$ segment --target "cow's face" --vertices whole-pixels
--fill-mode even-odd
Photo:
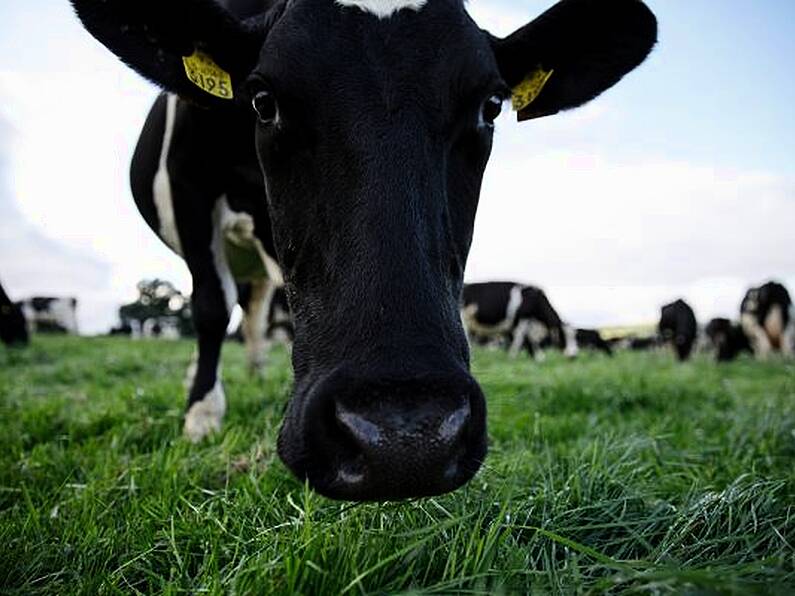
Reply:
[[[485,407],[482,393],[468,372],[469,351],[457,308],[470,246],[481,181],[491,148],[494,122],[509,91],[501,77],[488,41],[457,2],[436,1],[419,11],[407,10],[383,20],[357,8],[343,8],[331,2],[296,1],[271,31],[247,87],[258,115],[257,146],[265,176],[276,244],[297,326],[294,347],[295,391],[280,437],[280,453],[289,466],[324,492],[336,496],[377,499],[440,493],[461,485],[478,469],[486,450]]]
[[[295,390],[279,440],[279,453],[290,468],[322,493],[339,498],[378,500],[437,494],[458,488],[475,474],[486,452],[485,404],[481,391],[469,373],[469,353],[457,309],[483,174],[491,148],[494,121],[512,90],[521,96],[521,119],[547,115],[585,103],[609,87],[645,58],[656,39],[656,20],[639,0],[566,0],[507,39],[497,39],[478,28],[465,12],[462,0],[294,0],[277,2],[264,18],[242,25],[209,0],[73,1],[87,28],[131,65],[165,87],[215,109],[235,109],[195,88],[181,72],[181,57],[199,48],[230,74],[237,97],[246,99],[255,115],[256,145],[265,179],[276,247],[295,317]]]

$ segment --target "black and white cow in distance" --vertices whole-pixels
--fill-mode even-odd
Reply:
[[[531,356],[540,357],[542,347],[553,347],[563,350],[567,356],[574,357],[578,353],[574,329],[564,324],[543,290],[536,287],[510,282],[486,282],[469,284],[464,287],[462,301],[462,319],[471,338],[476,341],[491,338],[501,339],[509,348],[510,354],[515,357],[524,348]]]
[[[27,320],[29,331],[33,333],[47,333],[76,335],[78,331],[77,308],[78,303],[76,298],[68,297],[50,297],[40,296],[30,298],[18,303]]]
[[[725,318],[715,318],[710,321],[705,328],[705,333],[711,345],[715,351],[718,362],[727,362],[734,359],[743,352],[753,353],[752,346],[741,325],[733,322]]]
[[[577,329],[575,336],[576,346],[581,350],[590,350],[602,352],[608,356],[613,356],[613,351],[608,341],[604,339],[599,331],[594,329]]]
[[[698,333],[698,327],[694,311],[684,300],[680,299],[662,307],[658,330],[662,341],[671,345],[680,361],[685,361],[689,359],[696,341]]]
[[[26,320],[20,306],[12,302],[2,286],[0,284],[0,341],[9,346],[23,345],[28,343],[29,338]]]
[[[759,359],[765,359],[773,352],[780,352],[786,355],[792,355],[795,351],[795,311],[791,297],[788,291],[782,284],[775,282],[769,282],[759,287],[750,289],[742,301],[740,311],[742,328],[750,343],[754,353]]]
[[[282,272],[295,322],[294,391],[280,434],[278,451],[289,468],[323,494],[342,499],[381,500],[444,493],[462,485],[476,473],[487,451],[485,398],[469,371],[469,350],[458,309],[482,178],[491,151],[494,123],[505,99],[515,94],[520,120],[550,115],[584,104],[611,87],[646,58],[656,41],[656,18],[640,0],[564,0],[507,38],[498,38],[479,28],[466,12],[464,0],[282,0],[222,3],[211,0],[70,0],[87,29],[122,60],[167,91],[156,102],[143,131],[132,169],[132,187],[141,213],[161,238],[185,259],[194,281],[193,308],[199,344],[198,370],[190,390],[185,430],[195,440],[219,428],[226,407],[218,371],[219,355],[230,313],[237,299],[236,276],[259,283],[260,295]],[[236,264],[235,251],[260,257],[256,277],[247,258]],[[248,315],[260,326],[265,298]]]

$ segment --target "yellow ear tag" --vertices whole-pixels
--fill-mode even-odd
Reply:
[[[197,50],[191,56],[183,57],[183,61],[186,73],[189,80],[198,87],[204,91],[216,97],[223,99],[233,99],[233,93],[231,77],[228,73],[215,63],[210,56]]]
[[[554,70],[547,71],[542,68],[538,68],[513,89],[512,94],[512,99],[513,109],[517,112],[521,112],[534,102],[538,97],[553,74]]]

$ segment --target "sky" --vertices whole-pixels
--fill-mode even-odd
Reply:
[[[648,61],[599,98],[579,110],[519,125],[507,110],[498,122],[494,152],[485,178],[466,280],[514,280],[544,286],[562,317],[580,327],[644,323],[656,320],[660,305],[682,296],[692,304],[702,322],[714,316],[735,316],[746,288],[775,277],[795,289],[795,251],[790,248],[795,227],[795,83],[790,64],[795,52],[795,3],[778,0],[647,0],[660,22],[660,42]],[[102,333],[115,323],[118,306],[135,298],[135,285],[141,278],[164,277],[189,293],[191,280],[182,261],[165,248],[144,223],[133,204],[128,185],[129,162],[141,125],[158,90],[121,64],[82,29],[66,0],[0,2],[0,280],[15,299],[37,294],[78,296],[81,331]],[[479,25],[505,36],[553,4],[552,0],[471,0],[467,6]]]

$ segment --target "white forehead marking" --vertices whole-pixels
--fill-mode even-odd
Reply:
[[[336,0],[336,3],[341,6],[350,6],[357,7],[364,11],[375,15],[380,19],[387,18],[396,12],[402,9],[407,8],[417,11],[421,10],[427,2],[427,0]]]

